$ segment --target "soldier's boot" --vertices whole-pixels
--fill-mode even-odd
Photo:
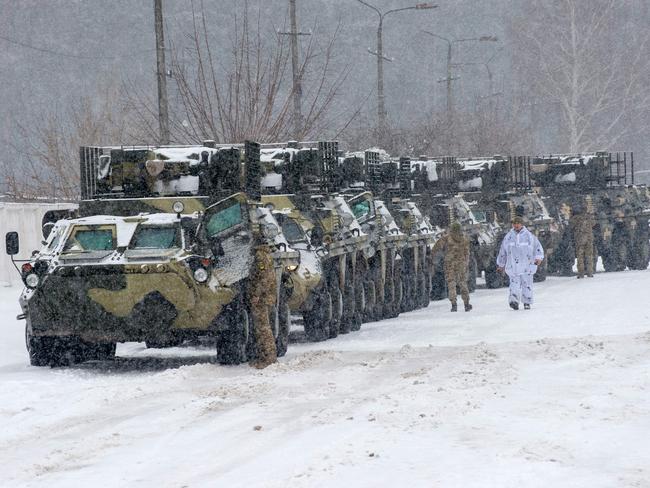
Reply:
[[[453,312],[457,312],[457,303],[453,302],[452,303],[451,310],[449,311]]]
[[[514,310],[518,310],[519,308],[519,303],[513,301],[509,303],[510,307]]]
[[[583,277],[583,275],[579,274],[577,277],[577,279],[582,279]]]
[[[531,306],[530,304],[524,304],[524,309],[526,310],[530,310]]]
[[[592,278],[595,276],[592,274],[588,274],[587,277]]]
[[[468,303],[467,302],[464,306],[465,311],[467,312],[471,311],[473,307],[472,306],[472,305]]]

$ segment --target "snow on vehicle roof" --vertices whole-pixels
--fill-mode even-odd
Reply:
[[[288,153],[293,160],[293,156],[301,149],[292,148],[288,147],[286,148],[264,148],[260,150],[260,158],[262,162],[284,161],[284,154]]]
[[[220,150],[202,146],[190,146],[186,147],[165,147],[152,149],[156,156],[156,157],[174,161],[183,161],[198,162],[200,158],[201,153],[206,152],[211,156]]]
[[[594,155],[586,155],[584,156],[571,156],[565,157],[561,159],[559,164],[573,165],[582,164],[589,164],[593,161],[596,156]]]
[[[491,169],[493,165],[500,161],[496,159],[479,159],[475,160],[461,160],[457,161],[460,165],[460,171],[469,171],[487,169]]]
[[[366,152],[372,152],[377,153],[381,162],[388,162],[392,159],[389,154],[386,150],[375,147],[372,147],[365,150],[357,151],[346,152],[344,157],[356,157],[364,159]]]
[[[144,224],[161,225],[174,223],[179,221],[177,214],[171,213],[157,213],[155,214],[142,214],[127,217],[110,215],[96,215],[74,219],[70,219],[70,223],[76,225],[97,225],[116,224],[124,222],[135,222]],[[189,217],[195,217],[199,214],[193,214]]]

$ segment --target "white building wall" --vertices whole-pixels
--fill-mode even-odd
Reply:
[[[42,219],[45,213],[50,210],[64,209],[72,207],[70,203],[16,203],[0,202],[0,236],[2,243],[0,250],[0,285],[18,285],[21,281],[20,277],[6,252],[4,241],[6,232],[17,231],[20,237],[20,253],[15,259],[28,259],[34,250],[40,249],[43,237],[41,229]]]

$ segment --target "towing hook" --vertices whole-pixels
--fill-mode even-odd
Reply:
[[[16,320],[22,320],[26,319],[26,314],[22,313],[24,314],[20,314],[16,316]]]

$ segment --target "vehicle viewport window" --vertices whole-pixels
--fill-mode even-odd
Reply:
[[[174,247],[178,247],[177,228],[173,227],[162,227],[140,226],[134,236],[131,248],[136,249],[169,249]]]
[[[287,241],[291,243],[305,240],[305,237],[301,228],[296,222],[289,218],[280,218],[282,231]]]
[[[353,205],[352,210],[355,218],[359,219],[366,216],[370,213],[370,202],[363,200],[365,201],[358,202]]]
[[[64,247],[64,251],[105,251],[115,249],[112,229],[89,229],[87,230],[77,230],[73,234]]]
[[[208,237],[212,237],[228,229],[241,223],[242,221],[242,216],[241,205],[238,203],[217,212],[211,216],[206,226],[206,230]]]

